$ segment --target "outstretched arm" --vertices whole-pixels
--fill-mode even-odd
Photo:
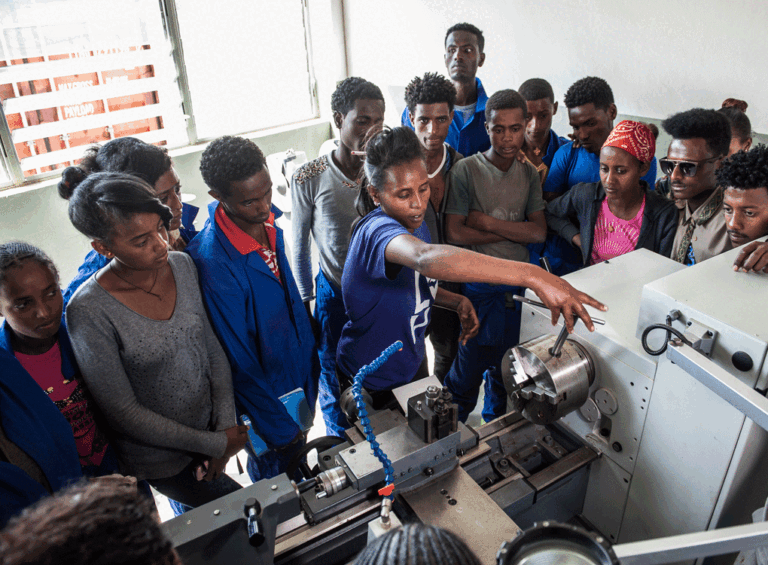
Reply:
[[[427,244],[408,234],[396,236],[388,245],[385,252],[387,261],[411,268],[431,278],[448,281],[461,282],[478,282],[528,287],[535,292],[552,313],[552,323],[555,325],[561,313],[564,317],[564,322],[569,332],[573,331],[575,321],[574,316],[580,317],[591,332],[595,329],[584,305],[589,305],[601,310],[608,310],[605,306],[590,296],[573,288],[570,284],[534,265],[501,259],[446,245],[435,245]]]

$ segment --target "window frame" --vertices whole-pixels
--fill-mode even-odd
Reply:
[[[176,79],[181,102],[181,108],[186,125],[187,144],[169,147],[171,151],[187,148],[207,143],[213,138],[200,138],[197,133],[193,108],[184,58],[183,41],[180,31],[176,8],[176,0],[157,0],[163,27],[168,41],[171,47],[171,54],[177,75]],[[0,177],[0,191],[27,186],[61,176],[61,169],[25,176],[13,141],[12,132],[6,119],[4,103],[0,102],[0,166],[7,173],[8,181]],[[301,2],[306,59],[308,71],[308,87],[312,108],[310,118],[304,119],[245,132],[231,132],[231,135],[242,135],[250,138],[254,133],[264,132],[297,124],[310,122],[320,117],[317,82],[315,73],[311,37],[310,17],[308,0],[293,0]]]

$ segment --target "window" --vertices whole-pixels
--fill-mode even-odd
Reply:
[[[15,0],[0,4],[0,95],[4,120],[0,120],[0,142],[3,153],[0,163],[0,186],[53,176],[64,167],[77,163],[88,145],[132,135],[150,143],[177,147],[226,134],[236,134],[317,117],[306,20],[306,4],[301,0],[216,0],[182,0],[68,0]]]
[[[313,80],[308,62],[305,17],[302,1],[270,0],[247,1],[239,0],[182,0],[176,6],[196,132],[200,139],[211,139],[224,134],[241,133],[308,119],[317,115],[312,96]]]

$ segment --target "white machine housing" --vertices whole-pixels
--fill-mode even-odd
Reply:
[[[763,393],[768,383],[768,324],[765,313],[768,302],[768,275],[736,273],[731,268],[736,250],[688,268],[647,250],[639,250],[566,276],[568,282],[608,305],[609,312],[593,314],[607,321],[590,334],[580,322],[571,338],[586,346],[595,363],[595,380],[590,389],[590,398],[582,408],[566,416],[559,421],[599,450],[603,456],[593,462],[582,515],[616,544],[749,523],[752,511],[764,505],[768,494],[768,435],[729,404],[665,358],[648,355],[641,346],[640,335],[649,324],[664,323],[672,310],[680,312],[672,326],[684,332],[690,327],[711,329],[715,339],[710,358],[723,368]],[[521,343],[560,330],[551,325],[549,313],[527,305],[522,310]],[[733,354],[749,355],[753,366],[745,372],[734,367]],[[648,340],[654,349],[663,343],[666,332],[656,329]]]

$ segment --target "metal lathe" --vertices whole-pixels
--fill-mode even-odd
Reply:
[[[752,524],[752,511],[765,505],[768,494],[768,362],[768,275],[737,273],[731,269],[736,250],[688,268],[642,249],[567,276],[569,283],[608,305],[608,312],[589,312],[602,323],[591,334],[580,321],[572,335],[551,325],[549,313],[530,290],[522,300],[521,344],[509,350],[501,362],[510,413],[475,429],[458,422],[451,396],[435,379],[415,382],[396,392],[400,407],[369,413],[346,432],[344,440],[317,439],[317,467],[304,482],[291,481],[286,475],[264,480],[163,524],[186,565],[258,563],[349,563],[370,539],[408,522],[419,521],[444,527],[461,536],[483,563],[536,563],[529,553],[551,535],[565,540],[553,550],[568,554],[560,563],[590,563],[582,554],[600,555],[592,561],[637,565],[669,562],[719,564],[733,563],[735,552],[768,544],[766,524]],[[346,393],[342,400],[351,417],[362,401]],[[371,436],[389,460],[389,471],[371,449]],[[585,545],[570,538],[577,529]]]

